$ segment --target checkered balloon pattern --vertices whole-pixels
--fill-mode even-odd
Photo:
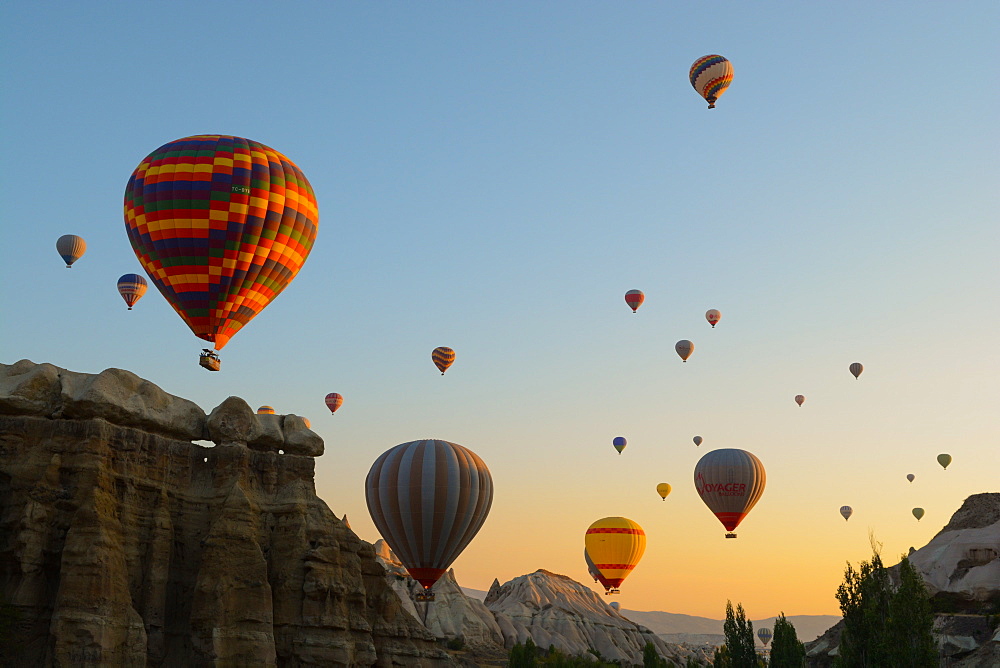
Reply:
[[[181,139],[161,146],[142,161],[131,176],[125,192],[124,213],[127,232],[136,255],[154,284],[197,336],[212,343],[218,351],[290,283],[310,253],[318,229],[318,209],[313,189],[297,166],[280,153],[260,143],[243,138],[221,135],[200,135]]]

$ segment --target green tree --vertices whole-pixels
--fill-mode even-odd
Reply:
[[[773,668],[800,668],[804,665],[805,655],[804,645],[799,641],[794,627],[785,617],[782,611],[774,623],[769,666]]]
[[[731,664],[729,651],[727,646],[725,644],[716,648],[713,657],[713,662],[712,664],[713,668],[730,668]]]
[[[643,650],[643,668],[665,668],[669,665],[666,660],[660,657],[655,645],[651,642],[647,642]]]
[[[932,631],[934,619],[928,593],[922,578],[910,563],[905,555],[900,562],[900,584],[894,593],[890,605],[890,613],[887,630],[895,665],[918,668],[926,666],[933,667],[938,665],[938,654]]]
[[[725,646],[728,652],[728,668],[756,668],[758,664],[752,623],[746,617],[742,604],[738,604],[735,613],[730,600],[726,603],[726,620],[724,624],[724,632],[726,640]]]
[[[536,650],[536,646],[529,636],[524,645],[518,643],[511,649],[507,664],[509,668],[535,668],[537,665]]]
[[[838,587],[837,596],[844,618],[844,629],[841,636],[839,655],[835,664],[839,668],[918,668],[938,666],[937,654],[931,631],[933,620],[927,592],[920,576],[904,556],[900,565],[900,586],[895,588],[879,554],[880,545],[872,539],[873,555],[871,562],[862,561],[856,571],[848,562],[844,582]]]

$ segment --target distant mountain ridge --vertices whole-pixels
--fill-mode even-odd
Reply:
[[[680,638],[685,635],[718,637],[722,643],[724,620],[719,620],[697,616],[659,611],[635,611],[622,608],[620,612],[622,616],[646,627],[671,642],[688,642],[716,644],[707,639],[701,638]],[[799,641],[806,642],[814,640],[839,621],[842,617],[831,615],[795,615],[785,617],[794,625]],[[485,591],[462,587],[462,591],[468,596],[483,601],[487,595]],[[752,621],[755,630],[762,627],[772,628],[775,617],[771,617]]]

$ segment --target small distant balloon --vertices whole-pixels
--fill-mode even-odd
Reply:
[[[702,57],[695,61],[689,70],[689,78],[693,87],[708,103],[708,108],[713,109],[717,100],[725,91],[732,81],[734,72],[731,62],[723,56],[714,54]]]
[[[446,347],[438,347],[433,350],[432,355],[432,360],[443,376],[446,371],[453,363],[455,359],[455,352],[453,349]]]
[[[257,408],[257,414],[266,414],[271,415],[275,414],[275,410],[272,406],[264,405]]]
[[[796,395],[794,399],[797,404],[801,407],[803,404],[805,400],[805,396],[800,394],[801,395]]]
[[[757,630],[757,635],[762,644],[766,647],[769,641],[773,638],[771,629],[764,627]]]
[[[139,299],[146,293],[148,285],[146,279],[139,275],[134,273],[122,275],[118,280],[117,288],[128,307],[128,310],[132,310],[132,308]]]
[[[72,264],[82,257],[86,251],[86,242],[82,237],[70,234],[61,236],[57,241],[56,246],[58,253],[66,263],[66,268],[71,268]]]
[[[907,480],[911,483],[914,481],[915,477],[915,475],[911,473],[906,475]]]
[[[680,340],[675,345],[675,350],[684,362],[686,362],[693,352],[694,348],[694,344],[688,340]]]
[[[704,439],[700,436],[694,436],[693,441],[696,446],[700,446]]]
[[[616,612],[620,612],[620,603],[617,601],[610,603],[610,607],[616,611]]]
[[[950,454],[942,453],[937,456],[937,460],[940,465],[945,469],[949,466],[952,461],[952,457]]]
[[[850,517],[853,513],[853,509],[849,506],[844,505],[840,509],[840,513],[844,518],[846,522]]]
[[[925,513],[924,509],[918,507],[912,509],[912,514],[919,522]]]
[[[663,500],[669,495],[672,489],[671,485],[667,483],[659,483],[656,488],[657,493],[660,495]]]
[[[641,306],[644,301],[644,293],[640,290],[630,290],[625,293],[625,300],[627,304],[633,311],[633,313],[637,312],[637,309]]]
[[[623,437],[619,436],[613,439],[613,445],[620,455],[627,444],[627,440]]]
[[[343,396],[338,393],[333,392],[325,396],[325,403],[331,412],[331,414],[335,413],[341,406],[344,400]]]
[[[713,329],[720,320],[721,318],[721,312],[715,309],[711,309],[706,312],[706,318],[711,325]]]
[[[849,369],[856,379],[860,376],[864,369],[863,364],[856,362],[850,365]]]
[[[308,418],[302,417],[303,422],[305,425],[307,429],[311,429],[311,422]],[[346,524],[346,519],[344,520]],[[348,528],[350,528],[349,525]],[[346,514],[345,517],[346,518]]]

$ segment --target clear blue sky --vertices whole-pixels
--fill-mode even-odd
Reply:
[[[649,533],[648,555],[623,587],[623,607],[721,616],[727,598],[744,603],[749,615],[831,613],[844,562],[869,557],[868,528],[884,541],[889,556],[926,543],[970,492],[997,491],[1000,387],[997,80],[999,4],[983,3],[337,2],[8,3],[0,9],[3,141],[0,362],[31,359],[85,372],[124,367],[209,410],[230,395],[309,417],[328,445],[317,465],[319,494],[366,539],[378,538],[366,512],[362,480],[375,457],[395,444],[428,436],[455,441],[475,450],[493,470],[497,501],[482,532],[455,565],[461,583],[478,589],[542,567],[587,580],[580,553],[586,526],[604,515],[626,515]],[[235,134],[262,142],[290,156],[310,179],[319,200],[320,228],[314,251],[293,284],[226,347],[218,375],[196,366],[201,343],[153,289],[130,313],[114,289],[118,275],[141,271],[125,235],[121,202],[127,178],[143,157],[165,142],[199,133]],[[742,447],[759,455],[770,475],[763,499],[731,542],[694,492],[690,473],[699,456],[712,447]],[[718,52],[734,63],[735,81],[711,112],[687,82],[691,61]],[[69,232],[86,237],[88,253],[68,272],[54,250],[55,239]],[[443,379],[432,366],[429,352],[440,344],[457,350],[457,362]],[[347,398],[336,418],[325,414],[321,399],[332,390]],[[693,359],[682,366],[672,346],[682,337],[696,342]],[[622,298],[632,288],[644,289],[647,303],[633,316]],[[702,316],[709,307],[723,311],[714,331]],[[956,456],[947,472],[933,461],[944,450]],[[653,490],[663,480],[675,486],[666,503]],[[620,458],[610,445],[616,434],[630,439]],[[858,382],[846,370],[856,360],[867,368]],[[929,512],[919,525],[908,514],[918,504]],[[856,509],[846,526],[837,511],[845,503]]]

